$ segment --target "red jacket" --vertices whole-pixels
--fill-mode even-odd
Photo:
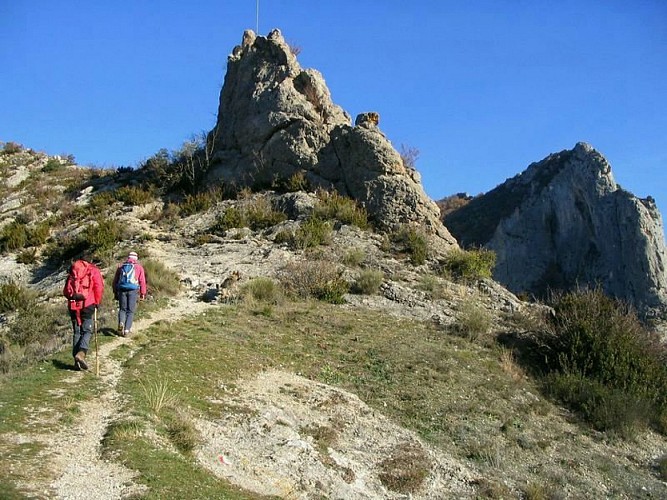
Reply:
[[[92,305],[99,305],[102,300],[104,288],[104,281],[98,268],[93,264],[83,260],[77,260],[72,265],[63,289],[63,294],[69,301],[69,306],[70,310],[76,310],[88,307]],[[76,286],[78,280],[85,290],[76,290]],[[85,298],[82,300],[78,300],[77,293],[81,293]],[[77,276],[82,279],[77,280]]]
[[[145,296],[147,292],[147,286],[146,282],[145,271],[142,265],[137,262],[139,261],[132,259],[127,259],[126,261],[118,265],[113,281],[113,288],[114,292],[117,292],[117,285],[120,277],[121,271],[121,267],[126,263],[131,263],[134,265],[135,277],[137,278],[139,285],[139,293],[141,296]]]

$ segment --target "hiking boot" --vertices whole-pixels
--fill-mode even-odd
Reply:
[[[129,337],[131,333],[131,331],[129,330],[124,330],[123,335],[123,337]]]
[[[88,366],[85,360],[86,353],[83,351],[78,351],[75,357],[75,366],[77,366],[78,364],[79,369],[84,370],[88,370]]]
[[[81,369],[81,367],[79,361],[75,356],[74,358],[74,368],[76,371],[80,371]]]
[[[119,323],[118,325],[117,332],[119,336],[124,336],[124,325],[123,323]]]

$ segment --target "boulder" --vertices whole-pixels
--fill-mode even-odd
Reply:
[[[661,216],[652,198],[641,199],[622,189],[614,180],[610,165],[602,155],[588,144],[578,143],[574,149],[557,153],[529,166],[526,170],[446,216],[445,224],[463,246],[482,246],[496,251],[497,259],[494,278],[516,293],[524,292],[542,295],[549,289],[571,289],[578,286],[601,286],[608,294],[633,304],[644,318],[667,317],[667,253]]]
[[[350,116],[333,102],[322,75],[314,70],[301,68],[279,30],[274,30],[267,37],[257,36],[251,31],[246,31],[241,45],[235,47],[228,59],[228,67],[221,93],[216,126],[208,135],[208,143],[213,152],[208,181],[260,188],[268,187],[302,174],[312,187],[332,188],[353,199],[366,208],[373,223],[380,229],[391,230],[402,224],[411,224],[421,227],[433,240],[433,249],[445,251],[458,245],[441,222],[439,208],[425,193],[416,170],[405,167],[401,157],[378,127],[380,114],[373,112],[360,114],[352,127]]]

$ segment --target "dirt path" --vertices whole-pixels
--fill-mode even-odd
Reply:
[[[122,364],[110,356],[112,351],[122,345],[127,345],[132,349],[132,338],[117,337],[99,349],[100,361],[101,395],[79,405],[80,414],[72,425],[66,427],[59,433],[39,439],[45,446],[43,456],[47,457],[49,469],[57,479],[45,488],[51,491],[48,498],[109,500],[122,498],[142,491],[142,487],[133,483],[136,473],[118,464],[101,458],[101,442],[109,425],[119,413],[122,408],[122,398],[116,388],[123,372]],[[148,319],[135,321],[133,331],[138,332],[161,320],[173,321],[191,314],[195,314],[209,306],[180,297],[169,307],[155,313]],[[89,359],[90,373],[74,372],[67,381],[75,385],[81,376],[94,376],[95,359],[93,355]]]

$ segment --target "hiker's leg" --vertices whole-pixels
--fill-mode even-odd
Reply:
[[[138,290],[132,290],[127,292],[127,308],[125,324],[125,330],[130,332],[132,324],[134,315],[136,308],[138,297]]]
[[[125,326],[128,307],[128,301],[127,292],[123,291],[120,291],[118,296],[119,298],[119,304],[118,323]]]
[[[79,344],[81,340],[81,330],[80,326],[77,321],[76,313],[70,310],[70,315],[72,324],[73,332],[72,351],[72,355],[75,356],[78,351]]]
[[[93,332],[93,322],[94,308],[90,307],[91,308],[86,308],[81,311],[81,315],[82,323],[81,328],[80,341],[78,345],[78,350],[81,351],[87,352],[89,347],[90,340]]]

